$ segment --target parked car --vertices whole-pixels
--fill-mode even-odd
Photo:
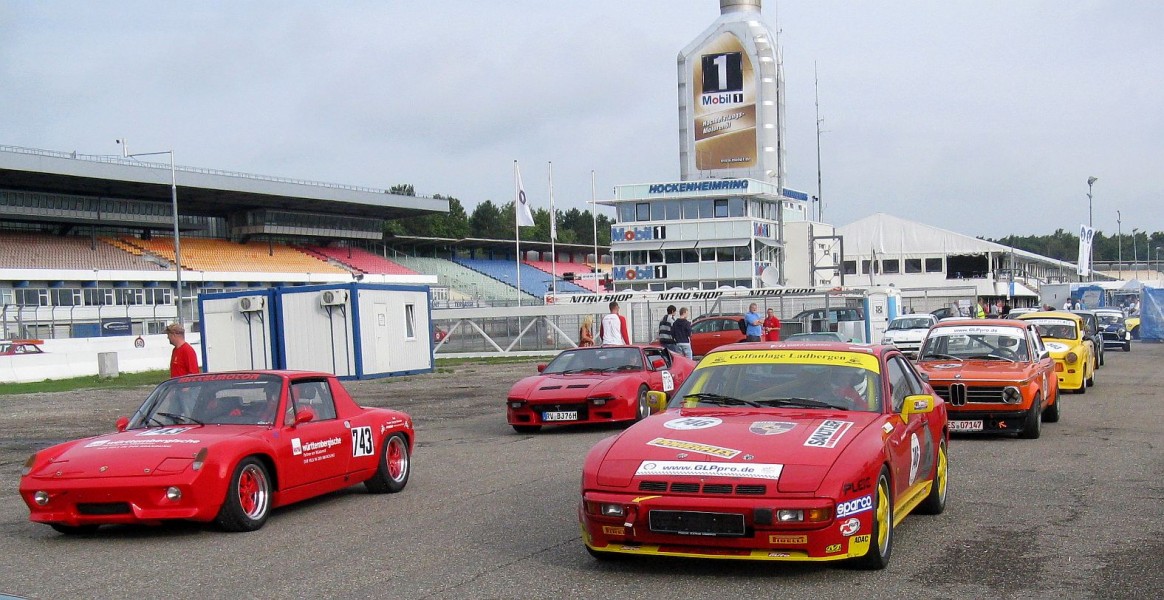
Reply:
[[[971,317],[966,310],[956,307],[944,307],[930,312],[939,320],[948,318],[961,317]]]
[[[0,340],[0,356],[11,355],[43,354],[44,350],[40,347],[44,340],[34,339],[23,339],[21,340]]]
[[[1102,340],[1101,329],[1097,316],[1093,310],[1076,310],[1071,312],[1078,315],[1083,319],[1085,335],[1093,342],[1094,349],[1097,359],[1098,366],[1101,367],[1105,365],[1104,350],[1105,345]]]
[[[64,534],[90,533],[103,524],[152,524],[169,520],[213,521],[227,531],[254,531],[263,526],[272,509],[362,483],[371,493],[400,492],[409,480],[414,434],[412,419],[401,411],[357,406],[333,374],[286,371],[241,371],[190,375],[160,383],[131,418],[118,418],[117,432],[54,445],[34,453],[23,466],[19,489],[34,522],[45,523]]]
[[[693,356],[700,357],[725,344],[741,342],[745,340],[747,336],[740,330],[740,324],[743,319],[743,315],[707,315],[699,317],[692,322],[691,346]]]
[[[1058,378],[1055,372],[1055,362],[1041,340],[1034,324],[1009,320],[965,320],[945,321],[934,326],[927,334],[916,363],[918,370],[929,378],[930,385],[948,404],[949,423],[951,432],[977,432],[1018,433],[1021,438],[1035,439],[1041,436],[1041,422],[1057,422],[1060,417]]]
[[[814,332],[810,333],[799,333],[788,336],[781,341],[786,342],[803,342],[807,341],[820,342],[829,342],[848,343],[849,341],[836,332]]]
[[[1041,309],[1034,307],[1022,307],[1020,308],[1013,308],[1002,318],[1013,319],[1018,317],[1019,315],[1038,311]]]
[[[850,561],[860,568],[881,569],[889,563],[895,537],[893,529],[910,512],[941,514],[946,503],[948,469],[946,407],[901,352],[890,346],[782,342],[778,344],[750,343],[723,347],[706,356],[669,402],[662,393],[649,393],[653,407],[666,410],[597,443],[583,461],[579,515],[583,541],[589,553],[600,559],[648,555],[696,558],[783,561]]]
[[[1097,318],[1104,347],[1117,347],[1128,353],[1131,349],[1132,335],[1126,324],[1127,319],[1122,311],[1117,309],[1095,309],[1094,312]]]
[[[893,344],[911,359],[917,358],[921,343],[929,329],[938,322],[937,317],[931,314],[910,314],[896,317],[890,321],[882,340],[882,344]]]
[[[1056,363],[1055,369],[1060,389],[1082,394],[1086,392],[1086,388],[1094,385],[1094,376],[1098,363],[1092,339],[1085,332],[1082,317],[1071,312],[1059,311],[1024,313],[1017,320],[1028,321],[1035,325],[1040,337]]]
[[[865,317],[862,309],[857,307],[831,307],[827,309],[823,308],[808,309],[796,314],[790,321],[806,322],[809,328],[804,332],[837,331],[839,321],[863,321]]]
[[[694,367],[694,362],[681,355],[672,353],[659,346],[626,346],[584,347],[563,351],[548,364],[538,364],[538,375],[524,378],[513,385],[506,399],[507,422],[519,433],[531,433],[539,431],[543,425],[559,425],[639,421],[650,414],[646,393],[653,390],[670,394],[684,382]]]

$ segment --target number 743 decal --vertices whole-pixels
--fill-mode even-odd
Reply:
[[[355,427],[351,429],[352,439],[353,457],[369,456],[375,453],[371,427],[367,426]]]

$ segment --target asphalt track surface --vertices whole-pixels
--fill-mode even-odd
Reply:
[[[364,404],[400,407],[416,417],[419,443],[408,488],[396,495],[369,495],[360,486],[275,512],[262,530],[234,535],[203,525],[181,523],[157,527],[105,527],[92,537],[67,537],[27,520],[27,510],[16,493],[20,465],[31,451],[58,440],[109,431],[116,415],[132,412],[148,389],[99,394],[83,392],[0,397],[0,593],[39,598],[570,598],[1159,598],[1164,587],[1164,456],[1164,394],[1160,394],[1164,346],[1136,342],[1131,353],[1111,351],[1089,394],[1064,396],[1062,422],[1044,425],[1042,439],[956,437],[950,446],[950,501],[943,516],[909,516],[896,531],[892,562],[885,572],[863,572],[834,565],[643,559],[612,564],[595,562],[583,549],[576,520],[580,467],[586,449],[618,428],[557,429],[534,435],[516,435],[504,422],[502,401],[510,383],[533,371],[533,364],[460,366],[447,373],[350,384],[354,396]]]

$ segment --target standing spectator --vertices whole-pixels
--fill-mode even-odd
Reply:
[[[602,318],[600,325],[599,336],[602,346],[619,345],[627,345],[630,339],[625,318],[619,313],[620,309],[618,302],[613,301],[608,304],[610,312]]]
[[[678,317],[671,326],[671,333],[675,343],[683,355],[689,359],[693,359],[691,340],[691,323],[687,318],[688,312],[688,308],[681,308],[678,313]]]
[[[667,312],[658,324],[658,339],[661,345],[669,351],[676,353],[680,352],[674,342],[672,329],[675,318],[676,307],[672,305],[667,306]]]
[[[746,336],[745,341],[752,342],[756,342],[761,341],[763,332],[763,318],[758,312],[758,305],[755,303],[750,303],[748,311],[743,317],[746,325]]]
[[[981,319],[985,319],[987,314],[986,303],[985,298],[980,298],[976,308],[975,318]]]
[[[165,328],[169,341],[174,348],[172,352],[170,367],[170,374],[171,378],[200,372],[195,352],[191,345],[185,341],[185,331],[182,324],[175,322]]]
[[[1003,316],[1007,312],[1009,312],[1005,310],[1004,302],[1000,299],[993,304],[991,311],[992,316],[996,318]]]
[[[1001,312],[1000,316],[1005,317],[1011,312],[1013,308],[1008,302],[1004,302],[1002,306]]]
[[[589,347],[594,346],[594,339],[592,331],[592,328],[594,320],[592,315],[587,315],[582,322],[579,329],[579,347]]]
[[[773,308],[767,308],[767,315],[763,323],[765,340],[774,342],[780,340],[780,334],[781,322],[775,314]]]

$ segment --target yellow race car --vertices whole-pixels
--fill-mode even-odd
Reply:
[[[1035,325],[1046,348],[1055,362],[1055,369],[1059,382],[1059,389],[1082,394],[1094,384],[1094,372],[1099,365],[1092,336],[1086,332],[1082,318],[1074,313],[1058,311],[1049,312],[1036,312],[1019,315],[1018,319],[1031,322]]]

